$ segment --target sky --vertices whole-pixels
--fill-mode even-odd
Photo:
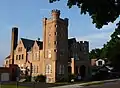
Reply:
[[[68,8],[66,0],[62,0],[59,2],[52,3],[52,4],[47,1],[49,0],[0,0],[0,65],[3,65],[3,61],[5,57],[9,55],[10,52],[11,36],[12,27],[17,26],[19,29],[19,38],[24,37],[24,38],[35,39],[39,38],[42,40],[43,33],[42,28],[43,30],[42,21],[44,17],[50,18],[52,9],[59,9],[61,12],[61,18],[68,18],[69,20],[69,25],[68,29],[69,33],[69,38],[74,37],[79,41],[89,41],[90,46],[90,50],[96,48],[101,48],[110,38],[111,33],[114,31],[115,25],[115,24],[110,23],[109,25],[105,26],[104,25],[102,29],[97,29],[93,23],[92,25],[92,21],[91,18],[87,15],[81,15],[80,13],[80,9],[75,6],[74,6],[70,9]]]

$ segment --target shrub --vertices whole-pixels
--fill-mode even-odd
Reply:
[[[31,76],[27,76],[25,78],[26,80],[24,81],[29,82],[31,81]]]
[[[41,75],[36,76],[35,79],[36,82],[45,82],[46,80],[46,76],[45,76],[41,74]]]
[[[73,74],[69,74],[68,77],[68,82],[72,82],[71,81],[73,78],[75,81],[76,76]]]

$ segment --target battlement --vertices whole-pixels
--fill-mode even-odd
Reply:
[[[59,13],[60,15],[60,10],[56,9],[54,9],[53,8],[52,13]]]
[[[51,11],[52,17],[56,19],[59,18],[60,14],[60,10],[55,9]]]
[[[79,44],[89,46],[89,42],[87,41],[79,41]]]

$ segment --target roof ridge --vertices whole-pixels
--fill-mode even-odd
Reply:
[[[31,39],[26,38],[22,38],[24,37],[20,38],[21,39],[33,41],[36,41]]]

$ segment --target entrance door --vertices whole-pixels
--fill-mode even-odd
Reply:
[[[83,80],[85,78],[86,70],[85,72],[86,68],[83,64],[80,68],[80,75]]]

